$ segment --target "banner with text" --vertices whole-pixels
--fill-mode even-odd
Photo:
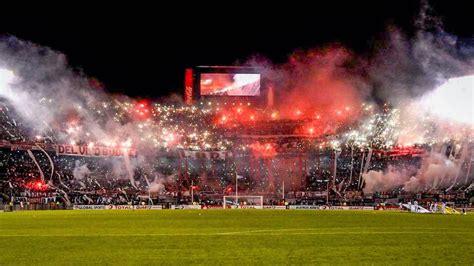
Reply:
[[[96,147],[73,145],[66,144],[62,145],[58,144],[56,149],[57,155],[75,156],[98,157],[115,157],[128,155],[134,157],[137,155],[136,149],[132,148],[105,147]]]

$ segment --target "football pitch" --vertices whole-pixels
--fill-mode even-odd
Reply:
[[[96,210],[70,211],[31,211],[7,213],[0,213],[0,265],[33,265],[52,264],[56,265],[119,264],[153,265],[160,264],[241,264],[373,264],[474,264],[474,214],[460,215],[417,214],[377,211],[322,211],[300,210]]]

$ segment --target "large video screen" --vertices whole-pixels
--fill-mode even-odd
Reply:
[[[238,73],[202,73],[200,77],[200,94],[204,96],[216,95],[221,96],[260,96],[260,74]]]

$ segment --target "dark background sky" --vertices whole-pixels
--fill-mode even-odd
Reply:
[[[1,15],[0,34],[10,34],[53,49],[66,54],[72,67],[83,70],[86,74],[101,80],[109,91],[124,93],[131,96],[155,98],[175,92],[182,93],[184,68],[196,65],[226,65],[244,61],[252,55],[261,55],[277,63],[285,62],[289,54],[296,50],[316,47],[338,42],[360,53],[370,52],[373,40],[381,35],[388,25],[396,25],[408,34],[413,34],[415,20],[419,11],[420,1],[378,1],[310,1],[279,3],[271,0],[267,3],[232,1],[204,5],[176,2],[173,7],[163,6],[122,7],[120,11],[116,11],[114,6],[99,10],[94,6],[69,7],[66,11],[32,15]],[[443,21],[446,31],[463,37],[472,37],[472,10],[468,1],[433,1],[429,3]]]

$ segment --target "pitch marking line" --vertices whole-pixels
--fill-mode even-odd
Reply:
[[[267,229],[265,230],[235,231],[231,232],[200,233],[147,233],[139,234],[135,233],[125,234],[80,234],[44,234],[0,235],[0,238],[31,237],[133,237],[156,236],[215,236],[238,235],[248,236],[255,235],[347,235],[369,235],[374,234],[379,235],[388,234],[386,235],[395,234],[415,234],[419,235],[426,234],[449,234],[453,235],[462,234],[473,234],[474,232],[470,230],[459,230],[453,231],[436,229],[419,231],[344,231],[336,231],[332,232],[324,231],[318,231],[319,229]]]

